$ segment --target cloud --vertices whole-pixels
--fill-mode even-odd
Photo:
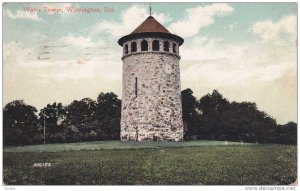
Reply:
[[[19,64],[17,63],[25,62],[23,63],[29,62],[35,58],[36,58],[36,54],[33,48],[24,48],[21,43],[17,41],[14,41],[7,44],[4,44],[3,49],[3,66],[5,67],[7,67],[5,66],[14,68]]]
[[[21,10],[16,11],[16,13],[11,12],[8,8],[6,11],[5,9],[5,13],[9,18],[14,19],[24,19],[36,21],[42,21],[42,19],[38,17],[37,12],[29,12]]]
[[[291,70],[296,70],[296,50],[292,47],[280,47],[258,42],[247,42],[236,44],[231,44],[225,43],[220,39],[199,38],[195,37],[186,43],[184,47],[181,51],[182,61],[182,78],[188,81],[200,81],[207,85],[228,87],[233,86],[241,86],[245,84],[260,84],[275,80],[281,77]]]
[[[281,45],[292,42],[296,44],[297,34],[297,17],[294,15],[289,15],[291,16],[286,16],[280,19],[280,20],[276,22],[270,21],[272,20],[259,21],[254,24],[252,31],[253,33],[261,38],[266,42],[270,42],[274,44]]]
[[[76,46],[81,48],[92,47],[96,46],[96,44],[95,43],[91,41],[91,37],[85,37],[81,36],[77,37],[75,36],[71,33],[69,33],[68,36],[65,36],[59,39],[58,42],[59,43],[65,45],[69,45]]]
[[[209,5],[203,6],[205,7],[200,6],[193,8],[188,9],[185,11],[187,16],[183,19],[172,24],[170,26],[171,31],[178,34],[179,35],[187,38],[196,35],[203,27],[207,27],[215,22],[214,20],[216,16],[221,17],[229,14],[233,11],[232,7],[225,3],[216,3],[214,4]]]
[[[112,91],[121,95],[122,64],[119,55],[109,49],[99,52],[97,48],[98,54],[88,58],[83,55],[77,55],[71,52],[66,52],[59,50],[60,54],[66,54],[64,59],[37,60],[37,51],[33,48],[25,48],[21,43],[11,42],[3,45],[3,89],[4,95],[3,97],[4,103],[18,99],[24,99],[27,103],[40,108],[44,106],[48,103],[57,102],[61,102],[65,104],[69,103],[75,99],[81,99],[84,97],[90,97],[95,99],[100,92]],[[84,60],[85,63],[78,64]]]
[[[93,32],[94,33],[104,33],[119,37],[123,36],[130,33],[131,32],[138,26],[149,16],[147,11],[145,8],[135,5],[133,5],[133,6],[126,10],[122,12],[121,21],[122,22],[118,22],[107,20],[102,20],[95,28]],[[166,15],[162,13],[158,14],[154,13],[153,16],[162,24],[169,20],[171,19]]]
[[[114,50],[110,47],[106,48],[99,52],[99,47],[102,47],[102,43],[92,43],[89,38],[79,37],[77,38],[70,34],[69,35],[58,40],[59,43],[66,39],[74,43],[70,46],[68,46],[66,51],[57,46],[52,50],[48,50],[50,53],[46,56],[50,59],[38,59],[38,56],[42,57],[38,48],[39,47],[29,48],[24,48],[21,43],[11,42],[4,45],[3,54],[4,70],[6,74],[21,74],[18,79],[21,77],[25,79],[37,79],[49,81],[50,80],[58,80],[62,81],[68,79],[76,80],[81,79],[91,79],[96,78],[116,80],[116,79],[121,80],[121,72],[122,67],[120,57],[121,59],[121,50]],[[8,75],[11,79],[19,75]],[[83,47],[92,46],[87,49]],[[116,75],[117,70],[120,74]]]
[[[63,36],[56,40],[47,41],[46,39],[38,33],[33,36],[39,37],[44,39],[39,40],[40,43],[33,44],[34,51],[36,58],[44,61],[48,60],[53,62],[60,61],[71,60],[75,60],[77,64],[82,64],[89,63],[92,58],[99,56],[104,56],[104,54],[109,55],[109,51],[113,51],[110,43],[105,39],[101,38],[99,39],[88,36],[77,36],[72,33],[69,33]],[[115,42],[113,45],[118,46]]]

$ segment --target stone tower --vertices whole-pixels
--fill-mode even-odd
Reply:
[[[181,94],[179,57],[179,46],[183,44],[184,40],[179,36],[172,34],[153,17],[150,16],[130,34],[122,37],[118,40],[119,45],[123,47],[123,75],[122,98],[121,132],[120,135],[122,141],[179,141],[183,140],[183,128],[182,111]]]

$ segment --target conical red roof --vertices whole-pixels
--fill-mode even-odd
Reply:
[[[123,42],[124,43],[129,40],[140,38],[156,38],[160,37],[161,38],[170,39],[175,41],[179,43],[179,46],[183,44],[184,40],[184,39],[178,36],[171,33],[162,25],[154,18],[151,16],[149,16],[146,20],[135,29],[131,34],[123,36],[118,40],[118,44],[121,46],[123,46]]]
[[[165,33],[169,33],[170,35],[170,32],[154,18],[151,16],[149,16],[146,20],[135,29],[131,34],[139,33],[156,32]]]

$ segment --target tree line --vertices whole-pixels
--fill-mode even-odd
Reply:
[[[3,137],[4,145],[15,145],[40,144],[46,141],[46,143],[55,143],[78,142],[85,141],[108,140],[115,140],[119,139],[120,134],[121,100],[117,98],[117,94],[112,93],[100,93],[96,101],[89,98],[85,98],[79,101],[75,100],[70,104],[64,107],[61,103],[48,104],[38,112],[36,108],[27,104],[22,100],[12,101],[5,106],[3,110]],[[45,130],[45,138],[44,135],[44,128]]]
[[[89,98],[85,98],[79,101],[75,100],[70,104],[65,106],[60,103],[56,103],[48,104],[39,111],[34,106],[28,105],[22,100],[16,100],[9,103],[3,108],[3,142],[5,146],[14,145],[40,144],[44,143],[61,143],[91,141],[104,140],[120,140],[121,101],[115,93],[109,93],[100,93],[96,101]],[[185,129],[185,140],[218,140],[237,141],[267,143],[297,144],[297,123],[291,122],[284,125],[278,125],[274,119],[263,112],[258,110],[255,103],[247,102],[230,102],[225,98],[218,91],[214,90],[212,94],[208,94],[199,99],[194,96],[192,89],[186,89],[181,92],[182,98],[183,118]]]
[[[193,92],[190,88],[182,91],[183,118],[185,127],[185,139],[191,140],[195,139],[202,140],[216,140],[239,141],[257,143],[269,143],[292,144],[297,144],[297,124],[293,122],[289,122],[284,125],[277,124],[275,119],[274,119],[262,111],[259,111],[255,103],[251,102],[230,102],[221,94],[215,89],[211,94],[207,94],[200,99],[193,96]]]

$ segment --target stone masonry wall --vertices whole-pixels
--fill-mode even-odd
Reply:
[[[179,57],[170,53],[154,52],[148,51],[150,52],[136,53],[127,56],[123,58],[123,84],[122,107],[121,130],[121,140],[126,141],[134,140],[137,141],[179,141],[183,139],[183,130],[182,113],[180,80]],[[164,70],[164,66],[169,63],[172,67],[172,74],[167,74]]]

